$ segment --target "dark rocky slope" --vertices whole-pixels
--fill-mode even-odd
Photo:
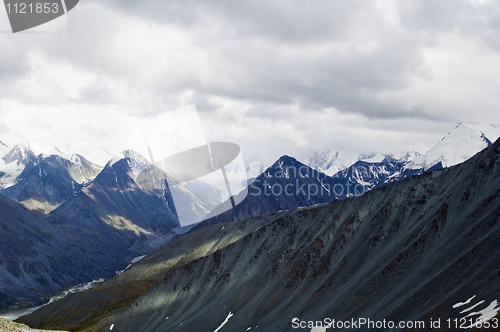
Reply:
[[[51,306],[45,307],[38,311],[42,320],[43,325],[65,326],[64,329],[83,329],[90,326],[92,331],[109,317],[108,311],[120,308],[134,300],[148,289],[163,279],[166,271],[174,270],[200,258],[213,253],[235,242],[277,218],[280,214],[272,214],[256,218],[251,218],[241,222],[207,227],[203,231],[177,237],[144,259],[132,266],[129,270],[102,284],[88,291],[73,295],[59,301],[66,309],[58,306],[55,310]],[[72,307],[72,315],[65,311]],[[53,321],[54,313],[57,318]]]

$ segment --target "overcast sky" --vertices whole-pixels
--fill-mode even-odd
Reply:
[[[11,146],[22,140],[35,140],[62,146],[78,141],[89,140],[113,152],[127,149],[127,134],[143,120],[189,104],[197,104],[207,140],[235,142],[242,147],[244,155],[272,159],[284,154],[299,156],[314,150],[340,150],[367,153],[401,154],[409,150],[425,152],[460,122],[500,124],[500,2],[483,0],[397,1],[285,1],[107,0],[103,1],[81,0],[78,6],[66,15],[49,23],[21,33],[12,34],[5,10],[0,11],[0,140]]]

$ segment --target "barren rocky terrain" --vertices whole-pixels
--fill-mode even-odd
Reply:
[[[12,322],[6,319],[2,318],[0,318],[0,331],[5,332],[55,332],[55,331],[32,329],[29,327],[23,324]],[[64,331],[57,331],[60,332],[66,332]]]

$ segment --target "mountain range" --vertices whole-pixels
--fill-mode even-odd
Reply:
[[[1,192],[30,208],[48,213],[77,194],[96,177],[103,168],[88,160],[98,161],[104,166],[103,161],[117,157],[89,142],[76,143],[65,148],[66,153],[53,146],[47,146],[37,142],[26,142],[10,149],[2,143],[0,147],[0,180]],[[364,188],[363,192],[391,182],[398,181],[409,176],[436,169],[451,166],[464,161],[496,140],[500,135],[500,129],[489,125],[482,125],[480,130],[475,126],[461,123],[425,154],[410,152],[403,156],[397,157],[390,155],[360,155],[353,153],[328,151],[320,153],[316,152],[288,164],[285,156],[266,169],[260,165],[261,172],[252,178],[250,182],[261,176],[267,172],[274,171],[280,165],[285,168],[293,168],[296,162],[318,172],[317,178],[336,178],[336,183],[342,180]],[[199,181],[195,181],[186,185],[185,189],[193,194],[203,206],[205,213],[211,211],[229,198],[222,196],[219,190]],[[274,209],[264,208],[266,212],[276,211],[285,208],[322,203],[321,199],[308,199],[309,203],[291,196],[290,200],[298,200],[284,205],[277,204]],[[351,192],[344,195],[330,195],[339,198],[356,196]],[[247,170],[250,176],[256,172],[252,164],[252,170]],[[282,180],[280,185],[287,185]],[[203,211],[197,214],[202,216]]]
[[[385,161],[381,163],[370,163],[359,161],[345,170],[338,173],[334,176],[329,176],[306,165],[289,156],[283,156],[274,164],[257,177],[248,187],[248,195],[244,192],[237,195],[236,201],[242,201],[238,205],[224,213],[219,213],[217,208],[213,209],[200,224],[194,227],[192,231],[217,223],[225,223],[265,214],[289,209],[301,206],[308,206],[358,196],[373,188],[378,183],[383,180],[389,175],[400,169],[404,164],[394,161]],[[370,174],[374,176],[370,180],[375,183],[368,182]]]
[[[326,151],[320,152],[316,151],[312,153],[301,157],[298,160],[312,168],[321,172],[329,176],[333,176],[360,161],[368,163],[380,163],[386,160],[396,161],[406,163],[420,154],[418,152],[412,151],[400,157],[396,157],[392,155],[383,155],[379,154],[369,155],[343,151]]]
[[[10,148],[0,143],[0,179],[3,183],[0,211],[20,210],[13,214],[5,212],[0,221],[6,231],[0,245],[0,255],[3,261],[3,280],[10,280],[8,285],[0,285],[0,308],[20,306],[30,301],[34,303],[60,289],[98,277],[110,278],[118,270],[123,270],[133,257],[143,255],[189,231],[193,234],[214,224],[223,224],[275,212],[352,198],[394,182],[398,182],[409,177],[456,164],[467,159],[483,148],[490,146],[497,129],[490,129],[487,135],[461,123],[426,154],[409,153],[401,157],[375,155],[368,158],[360,158],[348,167],[330,176],[320,171],[321,167],[332,170],[317,164],[315,169],[289,156],[283,156],[249,183],[247,197],[232,210],[219,214],[217,204],[225,204],[219,191],[201,182],[190,186],[180,184],[173,189],[191,209],[194,219],[203,220],[200,224],[181,228],[176,213],[167,179],[168,175],[131,150],[113,156],[102,150],[93,151],[94,146],[89,142],[70,146],[66,151],[77,150],[85,155],[66,152],[33,141]],[[74,247],[75,255],[66,256],[64,264],[49,264],[45,261],[37,263],[45,267],[30,270],[30,277],[24,277],[17,266],[16,255],[8,255],[10,248],[2,243],[18,243],[19,247],[33,247],[33,252],[44,252],[46,257],[56,256],[71,243]],[[47,234],[55,239],[66,238],[59,246],[40,243],[36,232],[21,233],[10,230],[20,218],[14,217],[22,213],[26,226],[35,223],[46,226]],[[102,167],[86,159],[87,153],[94,162],[112,157]],[[71,278],[59,278],[58,275],[65,275],[66,263],[73,274]],[[36,283],[32,280],[51,280],[53,275],[60,280]],[[76,267],[82,267],[86,270],[78,272]],[[25,260],[33,260],[34,255],[28,256]],[[92,251],[86,247],[92,243]],[[232,235],[234,240],[240,236]],[[240,235],[247,233],[238,231]]]
[[[455,165],[468,159],[492,143],[481,130],[469,128],[466,124],[459,124],[430,150],[426,153],[421,155],[415,152],[409,152],[405,155],[396,159],[390,155],[375,155],[368,158],[354,154],[336,153],[322,153],[323,159],[315,159],[315,168],[310,167],[289,156],[284,156],[258,176],[249,184],[246,198],[237,198],[241,203],[229,211],[219,214],[217,208],[213,209],[200,224],[194,227],[193,231],[215,223],[224,223],[301,206],[308,206],[358,196],[368,191],[405,178],[442,168]],[[332,170],[345,160],[347,156],[351,157],[351,161],[357,159],[353,164],[331,176],[320,171],[320,169]],[[500,130],[490,126],[489,134],[492,139],[500,138]],[[318,152],[313,155],[318,157]]]
[[[422,322],[426,325],[418,331],[435,331],[430,322],[439,320],[442,330],[457,330],[453,324],[463,318],[474,318],[464,324],[474,325],[476,317],[488,322],[500,312],[500,276],[498,244],[500,240],[500,139],[465,162],[458,165],[423,173],[370,191],[361,196],[308,207],[299,207],[230,223],[210,225],[203,229],[182,235],[152,253],[120,275],[89,291],[73,294],[19,320],[34,327],[69,329],[77,331],[108,331],[114,329],[121,331],[294,331],[298,330],[325,331],[328,321],[361,322],[369,319],[373,322]]]

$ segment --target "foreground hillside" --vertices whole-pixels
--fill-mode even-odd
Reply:
[[[5,332],[64,332],[62,331],[52,331],[46,330],[32,329],[27,326],[23,324],[15,323],[3,318],[0,318],[0,331]]]
[[[317,321],[326,318],[345,320],[365,318],[374,321],[422,321],[428,325],[418,330],[451,330],[443,325],[440,329],[430,329],[430,319],[444,320],[466,317],[489,319],[497,315],[500,296],[500,222],[500,140],[463,164],[404,180],[367,193],[359,197],[306,208],[300,208],[228,224],[215,225],[183,236],[157,250],[128,271],[91,291],[72,295],[21,319],[32,327],[59,328],[69,326],[76,331],[107,331],[112,327],[119,331],[214,331],[221,327],[220,331],[295,331],[293,321]]]

